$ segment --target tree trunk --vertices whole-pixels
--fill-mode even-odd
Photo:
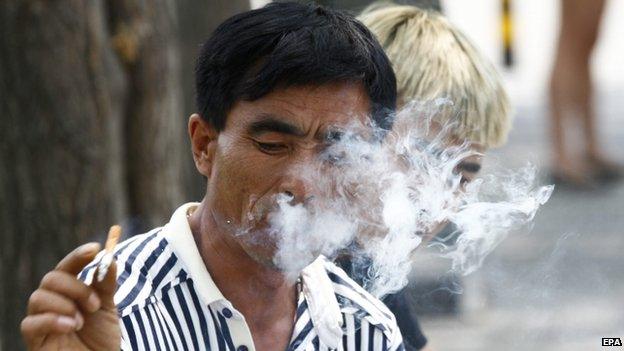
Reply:
[[[35,288],[43,273],[51,269],[58,260],[79,243],[95,238],[112,222],[121,220],[126,212],[127,198],[123,190],[121,157],[123,101],[127,87],[117,60],[108,43],[105,13],[101,2],[83,1],[22,2],[6,0],[0,4],[1,27],[0,66],[2,78],[0,110],[3,125],[0,129],[1,156],[0,177],[0,220],[2,224],[1,265],[2,344],[4,350],[20,350],[18,329],[27,297]]]
[[[108,0],[109,21],[112,33],[110,41],[124,68],[126,80],[129,88],[126,96],[124,128],[125,165],[127,169],[127,186],[130,220],[129,225],[134,233],[144,231],[149,228],[162,225],[167,222],[173,210],[184,200],[183,159],[188,152],[184,142],[186,138],[186,120],[183,114],[180,81],[180,55],[177,37],[178,33],[175,0],[153,0],[149,1],[127,0]]]
[[[80,244],[90,240],[102,240],[109,225],[122,222],[127,235],[167,222],[173,209],[184,200],[201,199],[206,185],[195,171],[186,134],[186,118],[195,110],[193,68],[200,45],[220,22],[231,15],[249,8],[249,0],[180,0],[81,0],[47,1],[1,0],[0,6],[0,195],[0,350],[21,350],[19,327],[29,295],[37,286],[43,274],[48,271],[68,252]]]

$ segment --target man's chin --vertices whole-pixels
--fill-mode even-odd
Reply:
[[[243,245],[243,247],[248,256],[252,258],[256,262],[260,265],[268,269],[279,272],[282,272],[283,270],[276,262],[274,258],[277,251],[277,248],[274,242],[268,242],[262,244],[254,243]]]
[[[314,260],[310,258],[306,259],[297,260],[297,262],[279,260],[277,255],[263,255],[255,253],[250,253],[250,256],[260,265],[266,269],[282,275],[286,277],[286,279],[294,281],[298,278],[302,270],[312,263],[319,255],[314,256]]]
[[[275,261],[273,257],[274,256],[269,256],[257,254],[250,254],[250,255],[257,263],[266,268],[277,272],[282,272],[283,270]]]

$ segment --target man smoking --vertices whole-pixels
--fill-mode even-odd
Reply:
[[[219,26],[203,47],[196,66],[197,112],[189,118],[188,129],[196,168],[207,180],[207,191],[201,203],[187,203],[176,210],[168,224],[118,244],[107,277],[89,286],[80,281],[94,274],[97,264],[89,265],[99,247],[89,243],[72,252],[42,279],[41,287],[30,297],[27,316],[22,323],[22,333],[30,350],[117,349],[129,350],[184,349],[237,350],[402,350],[402,339],[393,316],[384,305],[350,280],[343,271],[321,257],[305,268],[296,280],[288,279],[274,262],[275,242],[267,227],[267,218],[276,195],[286,195],[293,203],[305,205],[314,199],[314,184],[290,171],[299,165],[316,161],[327,145],[333,129],[370,115],[376,127],[387,129],[392,125],[387,113],[395,108],[396,85],[391,66],[380,45],[365,27],[348,15],[313,5],[278,3],[234,16]]]

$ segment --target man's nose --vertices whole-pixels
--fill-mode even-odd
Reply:
[[[307,204],[314,199],[315,195],[315,191],[310,181],[302,177],[292,176],[288,176],[281,183],[279,188],[279,192],[288,196],[292,198],[291,204]]]

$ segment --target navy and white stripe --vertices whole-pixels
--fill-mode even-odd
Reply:
[[[121,322],[122,338],[122,350],[223,350],[238,351],[255,349],[250,338],[240,338],[240,330],[247,328],[241,314],[224,298],[206,303],[198,292],[194,279],[183,262],[179,259],[160,228],[132,238],[117,246],[116,255],[118,271],[118,289],[115,296]],[[369,351],[404,350],[400,333],[392,315],[382,303],[368,294],[354,282],[339,268],[329,262],[325,262],[324,266],[334,291],[342,316],[342,343],[336,350],[351,351]],[[320,337],[312,320],[307,299],[302,292],[299,297],[293,334],[287,351],[330,350]],[[92,279],[96,267],[92,263],[78,276],[84,280]]]

